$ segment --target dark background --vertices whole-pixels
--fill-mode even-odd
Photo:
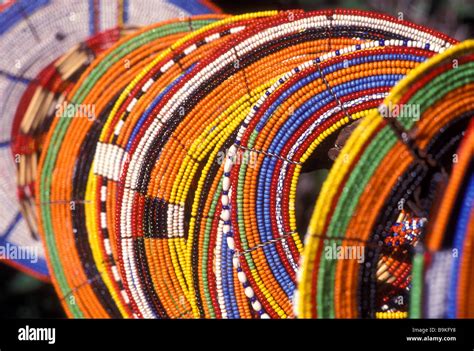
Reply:
[[[387,0],[383,1],[369,0],[344,0],[334,1],[312,0],[282,0],[278,1],[264,0],[215,0],[214,3],[221,7],[224,12],[233,14],[273,9],[302,9],[311,10],[329,8],[350,8],[372,10],[386,13],[398,17],[401,12],[404,19],[431,27],[461,40],[474,36],[474,0],[455,0],[451,1],[429,0]],[[0,317],[7,318],[60,318],[65,317],[57,297],[51,285],[39,281],[0,263]],[[302,175],[298,188],[297,205],[298,221],[300,228],[304,228],[311,214],[316,195],[321,184],[327,174],[327,170],[318,170]]]

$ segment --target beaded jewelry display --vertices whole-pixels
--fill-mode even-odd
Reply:
[[[366,63],[367,77],[360,75],[372,97],[367,99],[363,93],[354,92],[354,112],[359,103],[383,101],[384,93],[411,68],[453,42],[446,37],[385,16],[372,15],[362,12],[334,11],[310,13],[293,11],[284,13],[266,13],[225,20],[186,37],[145,67],[118,97],[112,99],[101,123],[94,129],[81,122],[57,123],[49,136],[49,145],[40,168],[41,219],[49,253],[63,276],[56,284],[62,297],[73,296],[79,307],[64,303],[71,315],[97,316],[100,311],[89,308],[106,285],[115,302],[120,301],[122,315],[132,317],[285,317],[292,314],[289,284],[284,296],[273,282],[270,294],[276,294],[283,307],[263,308],[256,288],[247,283],[246,272],[238,266],[235,272],[231,265],[236,261],[232,238],[228,238],[227,208],[220,208],[221,187],[226,186],[230,163],[225,160],[226,151],[234,141],[240,125],[266,90],[308,68],[308,82],[316,79],[320,69],[344,70],[343,54],[348,58],[347,81],[352,80],[351,74]],[[377,86],[368,73],[379,66],[386,67],[386,81]],[[294,265],[280,267],[292,271],[302,248],[301,243],[290,257]],[[309,88],[317,88],[314,95],[326,88],[325,81],[320,80]],[[404,64],[381,63],[392,55],[395,60],[406,60]],[[327,81],[338,86],[336,72]],[[52,199],[62,200],[63,206],[52,206]],[[65,249],[82,242],[77,252]],[[278,153],[268,153],[260,156],[280,158]],[[295,84],[306,76],[301,74],[291,82]],[[71,209],[64,205],[72,202],[80,207]],[[77,162],[68,150],[77,150]],[[264,275],[265,280],[275,281],[271,274]],[[343,116],[323,126],[329,128]],[[224,188],[223,202],[230,193]],[[64,235],[64,228],[71,228],[70,234]],[[269,266],[277,270],[278,260]],[[388,29],[393,23],[393,34]],[[95,148],[95,157],[89,152]],[[286,211],[283,220],[288,223]],[[222,211],[223,221],[218,220]]]
[[[40,259],[36,264],[18,260],[12,263],[45,279],[47,271],[68,316],[78,318],[461,318],[474,316],[473,253],[474,41],[459,42],[436,31],[385,15],[351,10],[299,11],[270,11],[236,16],[196,14],[220,11],[207,1],[105,1],[21,0],[0,5],[0,46],[14,57],[0,65],[1,118],[0,159],[5,161],[0,184],[0,246],[38,247]],[[320,193],[305,237],[296,223],[296,190],[301,174],[325,158],[336,159]]]
[[[422,316],[423,286],[423,273],[430,264],[428,257],[441,249],[441,242],[448,246],[452,238],[446,237],[442,240],[443,222],[444,215],[434,214],[432,209],[436,201],[434,193],[440,182],[450,173],[452,153],[461,138],[467,122],[472,116],[472,59],[473,41],[466,41],[436,56],[417,67],[392,90],[382,106],[363,120],[346,143],[333,167],[318,199],[307,237],[299,286],[298,315],[302,317],[327,316],[372,317],[376,311],[377,285],[372,278],[380,253],[379,243],[385,232],[394,222],[398,203],[403,199],[412,210],[428,218],[428,228],[421,236],[412,256],[411,284],[408,316],[414,318]],[[363,265],[353,261],[330,262],[320,252],[325,243],[319,238],[336,235],[346,241],[353,240],[365,247],[367,256]],[[339,302],[339,306],[347,306],[345,314],[333,306]],[[433,262],[432,269],[437,270],[437,257]],[[440,312],[429,312],[430,317]],[[410,105],[413,109],[401,109]],[[452,195],[447,197],[452,203]],[[442,292],[446,287],[436,290]],[[450,281],[456,276],[451,274]]]
[[[187,225],[186,220],[186,208],[185,210],[186,202],[185,198],[193,193],[188,193],[189,187],[193,182],[190,177],[200,174],[196,172],[199,168],[198,164],[200,159],[206,160],[206,165],[203,165],[205,171],[201,173],[201,180],[196,179],[195,182],[197,182],[198,190],[199,191],[205,186],[205,182],[209,181],[203,179],[216,179],[215,174],[209,173],[210,167],[211,169],[213,163],[215,163],[215,158],[218,153],[225,151],[223,149],[225,141],[225,135],[229,135],[231,133],[223,131],[227,134],[222,134],[221,138],[217,134],[222,127],[219,127],[219,124],[216,124],[216,126],[212,125],[206,129],[203,130],[205,134],[203,135],[208,135],[208,137],[212,137],[211,142],[214,138],[215,141],[218,138],[223,141],[214,146],[214,152],[211,148],[209,151],[206,151],[209,146],[203,145],[205,139],[197,139],[195,145],[197,146],[193,146],[190,141],[192,139],[188,137],[170,137],[170,142],[165,143],[164,149],[160,152],[157,166],[155,161],[154,169],[158,170],[156,172],[152,170],[150,171],[152,175],[149,179],[159,179],[161,184],[173,184],[173,186],[170,190],[166,190],[166,187],[162,186],[154,186],[156,190],[152,190],[152,192],[158,195],[158,199],[160,199],[162,195],[165,199],[165,200],[164,207],[160,207],[163,205],[153,205],[157,207],[151,207],[152,205],[148,203],[146,197],[141,201],[139,194],[134,195],[132,192],[131,194],[126,186],[124,190],[124,195],[119,195],[124,196],[121,201],[123,202],[126,201],[130,203],[127,204],[127,208],[132,208],[134,207],[133,203],[136,201],[137,206],[144,206],[143,210],[136,209],[128,210],[124,210],[123,204],[120,211],[122,219],[125,214],[126,217],[121,220],[122,231],[121,236],[125,239],[121,239],[125,241],[129,247],[127,250],[123,250],[124,257],[121,258],[121,260],[128,261],[125,257],[129,257],[136,260],[137,254],[135,250],[140,250],[140,244],[133,244],[137,248],[135,249],[129,245],[133,242],[127,240],[130,234],[135,233],[144,233],[145,238],[146,240],[146,231],[147,227],[143,227],[143,223],[139,213],[155,213],[155,215],[158,219],[161,218],[167,222],[166,227],[158,222],[156,227],[159,231],[160,226],[163,226],[164,233],[168,233],[167,235],[172,237],[166,241],[168,241],[173,245],[168,249],[171,255],[170,262],[173,266],[173,270],[168,274],[172,275],[176,275],[176,285],[178,289],[181,288],[183,292],[181,294],[179,290],[177,294],[174,298],[174,300],[183,300],[184,298],[185,303],[187,298],[189,300],[195,317],[203,316],[202,311],[200,311],[200,308],[203,304],[199,302],[199,299],[195,300],[196,296],[199,297],[197,294],[197,290],[196,286],[200,286],[195,282],[201,280],[195,276],[199,276],[199,270],[197,273],[196,271],[192,272],[189,267],[194,267],[197,265],[190,262],[191,256],[193,251],[198,253],[199,251],[190,247],[189,248],[192,230],[196,229],[197,220],[195,223],[193,219],[193,214],[191,214],[189,225],[189,229],[187,237],[187,242],[184,240],[186,237]],[[211,265],[211,269],[215,268],[218,272],[216,275],[216,283],[217,287],[215,288],[210,285],[210,289],[216,289],[216,293],[213,295],[217,297],[217,303],[215,307],[213,307],[215,312],[218,307],[221,311],[221,314],[225,317],[239,317],[242,312],[249,307],[249,303],[244,301],[248,298],[243,295],[243,304],[239,305],[238,303],[232,302],[233,299],[242,301],[242,294],[248,293],[249,289],[246,289],[246,287],[239,287],[239,283],[237,283],[237,287],[235,284],[236,280],[243,273],[237,271],[238,275],[233,272],[230,272],[232,278],[226,280],[232,282],[232,289],[237,296],[227,295],[224,290],[219,286],[224,279],[224,277],[220,278],[221,273],[218,271],[224,268],[222,266],[221,261],[218,256],[216,263]],[[188,118],[189,122],[183,125],[195,124],[192,121],[193,111],[204,111],[196,107],[192,107],[193,110],[187,108],[188,104],[193,102],[186,102],[186,105],[182,105],[184,111],[181,113],[177,112],[180,110],[176,107],[180,106],[180,101],[185,101],[183,97],[178,99],[179,91],[177,87],[167,105],[173,109],[166,112],[166,105],[164,101],[162,104],[162,108],[159,104],[157,109],[154,110],[158,112],[159,119],[162,112],[164,114],[160,118],[167,118],[166,116],[170,116],[171,118],[178,118],[184,114],[184,121]],[[149,177],[145,173],[133,175],[133,169],[142,173],[147,168],[144,168],[139,164],[134,164],[133,156],[127,156],[126,159],[130,159],[130,163],[125,162],[125,171],[121,181],[126,183],[130,180],[132,189],[136,188],[140,193],[145,190],[141,190],[135,187],[143,187],[137,179],[144,179],[145,183]],[[248,72],[251,70],[246,70],[244,79],[239,79],[239,81],[243,83],[246,88],[251,91],[253,85],[252,80],[248,77],[259,77],[254,74]],[[181,168],[174,166],[176,170],[171,170],[168,168],[164,168],[171,164],[179,166],[181,163],[176,161],[172,162],[168,161],[171,159],[176,159],[177,154],[178,152],[183,154],[185,157],[184,161],[184,165],[188,164],[190,166],[183,167],[182,165]],[[258,309],[260,303],[257,300],[254,296],[250,296],[249,298],[252,308],[247,314],[247,316],[249,312],[253,314],[252,309],[258,311],[265,318],[265,314],[262,309]],[[238,63],[236,65],[234,60],[233,69],[238,68],[245,67],[242,62],[246,62],[244,60],[244,56],[239,54],[237,50],[238,59]],[[231,115],[233,109],[238,106],[242,106],[242,104],[246,100],[239,100],[239,104],[229,105],[231,109],[226,109],[224,116]],[[189,89],[193,86],[186,85],[187,83],[183,80],[179,83],[183,88],[186,87],[186,91],[185,95],[192,96],[192,90]],[[143,146],[140,146],[140,144],[137,144],[137,148],[139,151],[140,147],[147,147],[147,145],[153,145],[153,142],[148,138],[141,141]],[[191,77],[190,82],[196,84],[198,81],[193,78],[200,75],[196,72],[192,72],[194,73]],[[138,288],[135,293],[131,292],[131,296],[135,295],[137,299],[140,298],[140,290]],[[189,155],[189,152],[184,153],[183,151],[186,151],[187,147],[185,147],[190,144],[189,149],[192,153],[196,152],[195,156]],[[171,180],[166,180],[171,178],[173,172],[177,172],[178,175],[175,181]],[[239,49],[240,47],[244,48],[244,46],[233,42],[231,47]],[[227,78],[225,87],[226,86],[235,86],[240,83],[235,82],[231,85],[230,85],[229,78]],[[279,77],[275,73],[275,68],[279,66],[272,66],[271,74],[275,74],[275,81]],[[238,35],[244,38],[248,37],[247,31],[243,31]],[[183,187],[176,181],[180,181],[180,177],[184,177],[185,182]],[[291,20],[298,24],[298,18],[299,14],[293,14],[294,18]],[[162,127],[159,122],[156,126],[158,131],[162,128],[164,133],[168,131]],[[159,138],[160,133],[155,135],[151,134],[150,136],[155,138],[158,140],[162,140],[163,137]],[[129,273],[133,278],[134,274],[134,268],[131,264]],[[194,194],[194,197],[193,203],[196,204],[191,206],[192,208],[197,205],[195,201],[199,199],[201,202],[200,197],[196,197]],[[136,282],[145,278],[140,278],[140,274],[138,274],[133,280]],[[202,154],[203,151],[206,152],[212,151],[212,155],[211,153],[210,156],[206,156]],[[147,305],[146,306],[147,301],[142,300],[141,304],[145,310]],[[280,16],[286,21],[288,21],[288,14],[285,14],[285,16]],[[211,110],[208,112],[210,117],[215,119],[215,117],[211,114],[213,110]],[[180,135],[175,133],[180,132],[180,128],[178,125],[177,132],[175,132],[171,135]],[[137,155],[137,162],[141,162],[145,162],[145,159],[141,160]],[[134,267],[138,267],[141,263],[137,260]],[[153,251],[145,251],[144,254],[153,254]],[[211,238],[216,235],[211,230],[210,235]],[[208,102],[207,109],[214,105]],[[234,129],[232,121],[227,129],[230,127]],[[199,209],[196,213],[197,216],[201,216]],[[220,245],[217,241],[219,237],[218,233],[217,235],[216,245]],[[225,245],[228,243],[225,240],[220,242]],[[166,159],[168,153],[170,154],[171,158]],[[297,24],[295,25],[294,30],[298,30]],[[226,49],[221,49],[220,52],[226,52]],[[167,152],[166,149],[171,149],[172,152]],[[159,235],[156,241],[161,241]],[[146,206],[150,206],[151,208],[148,211]],[[206,65],[202,65],[203,67],[211,65],[207,63]],[[161,119],[161,123],[165,124],[164,121],[165,120]],[[199,258],[197,257],[195,262],[199,262]],[[301,16],[308,16],[307,14],[301,14]],[[208,262],[210,261],[204,255],[204,257]],[[176,112],[173,113],[171,112],[174,108]],[[142,152],[143,155],[147,155],[148,153]],[[167,255],[166,250],[162,255]],[[136,289],[132,284],[131,289]],[[216,120],[220,123],[220,117]],[[150,191],[149,190],[147,192],[149,197]],[[239,295],[239,288],[242,289]],[[214,250],[211,246],[209,250]],[[178,261],[178,265],[176,265],[175,261]],[[166,169],[166,172],[159,174],[165,170]],[[215,181],[214,186],[218,185]],[[166,199],[169,195],[170,200]],[[237,37],[236,41],[237,40],[242,40]],[[133,167],[128,169],[127,168],[128,166]],[[146,140],[146,144],[142,142]],[[205,157],[209,157],[207,161]],[[170,204],[174,205],[170,208]],[[160,212],[164,214],[160,216]],[[126,218],[128,216],[130,216],[128,220]],[[250,42],[246,45],[251,45]],[[172,117],[171,116],[175,115],[177,117]],[[158,189],[163,188],[163,191]],[[205,212],[202,216],[203,217],[205,216]],[[286,34],[284,32],[280,35]],[[160,113],[160,111],[158,108],[162,109]],[[153,151],[156,147],[154,145]],[[195,241],[197,246],[198,242]],[[157,269],[158,273],[161,272]],[[202,113],[200,116],[202,119]],[[145,229],[139,229],[142,227]],[[207,281],[205,284],[209,284]],[[208,300],[212,302],[212,299]],[[219,57],[218,54],[215,56]],[[308,33],[310,31],[307,29]],[[141,135],[146,135],[145,133]],[[160,172],[160,167],[162,169]],[[125,173],[127,175],[125,178]],[[214,228],[218,230],[215,226]],[[168,268],[168,265],[165,266]],[[125,192],[129,192],[128,194]],[[119,197],[119,201],[121,198]],[[129,202],[132,200],[133,202]],[[199,314],[197,315],[197,311]],[[196,82],[194,83],[193,80]],[[250,88],[246,87],[249,86]],[[153,126],[153,124],[150,125]],[[213,166],[216,167],[216,165]]]

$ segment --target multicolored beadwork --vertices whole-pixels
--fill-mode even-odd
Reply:
[[[109,28],[94,0],[85,43],[70,54],[42,66],[24,93],[13,123],[12,146],[25,162],[18,165],[20,201],[32,232],[37,226],[46,250],[52,282],[69,317],[81,318],[428,318],[471,316],[472,295],[467,280],[471,275],[472,184],[470,180],[472,145],[472,42],[459,43],[443,34],[390,16],[356,10],[294,11],[271,11],[232,16],[218,14],[187,16],[215,8],[198,2],[162,1],[163,9],[180,9],[175,18],[131,32],[123,30],[136,17],[147,19],[150,4],[138,7],[119,6],[118,17],[122,22]],[[336,159],[318,197],[309,229],[296,227],[296,195],[299,178],[315,155],[329,165]],[[339,145],[340,134],[354,128],[344,146]],[[61,102],[59,112],[48,108]],[[449,157],[456,151],[456,163]]]
[[[344,305],[354,306],[352,317],[378,317],[373,297],[377,291],[376,282],[366,278],[371,276],[374,269],[373,261],[380,259],[381,250],[377,243],[383,243],[384,232],[395,222],[399,203],[401,199],[407,208],[429,219],[418,238],[418,243],[410,253],[412,267],[409,299],[404,302],[408,309],[408,317],[417,318],[424,316],[421,306],[424,299],[424,284],[428,285],[428,301],[444,301],[448,285],[456,286],[457,274],[450,274],[438,281],[425,279],[425,272],[430,275],[439,268],[449,267],[457,261],[454,250],[450,256],[443,252],[452,245],[452,235],[444,232],[454,197],[460,196],[456,162],[453,167],[452,156],[472,115],[472,59],[473,41],[467,41],[451,48],[420,65],[392,89],[382,106],[361,122],[341,152],[348,157],[337,159],[317,203],[307,238],[299,288],[299,316],[310,317],[325,312],[324,308],[314,307],[324,294],[329,294],[332,288],[331,279],[342,269],[353,274],[345,275],[342,281],[337,274],[335,284],[344,283],[342,288],[352,292],[340,296]],[[318,252],[321,245],[318,233],[328,233],[334,230],[344,237],[350,234],[370,251],[370,260],[361,265],[355,263],[337,262],[337,267],[330,269],[330,262],[325,261]],[[452,167],[453,171],[450,180],[452,191],[447,188],[440,205],[435,195],[440,183],[445,181]],[[416,113],[408,109],[390,118],[386,114],[393,106],[411,105],[419,108]],[[428,317],[447,316],[443,310],[432,310],[439,302],[433,302],[426,312]],[[434,291],[440,295],[434,298]],[[346,213],[358,213],[353,216]]]
[[[32,193],[23,187],[25,182],[32,184],[34,176],[25,173],[24,169],[30,169],[31,162],[25,161],[24,152],[30,153],[31,149],[30,138],[20,145],[14,145],[17,131],[13,124],[18,110],[28,112],[26,107],[29,93],[36,84],[42,85],[49,74],[56,74],[51,69],[54,62],[81,43],[91,43],[98,40],[105,40],[104,44],[112,39],[117,40],[117,32],[126,27],[134,28],[170,18],[184,18],[190,15],[215,12],[216,8],[206,2],[190,1],[138,0],[66,0],[17,0],[6,6],[0,14],[0,49],[10,54],[3,56],[0,65],[0,88],[1,100],[0,159],[5,166],[1,170],[0,199],[0,241],[2,245],[29,252],[36,260],[16,259],[7,260],[14,265],[42,279],[48,279],[45,255],[36,228],[35,215],[32,211]],[[19,196],[22,202],[20,207],[18,203],[15,182],[17,168],[22,171]],[[43,93],[35,96],[49,98],[57,91],[67,87],[51,87],[52,91],[43,86]],[[49,100],[40,104],[46,109]],[[105,49],[96,42],[98,51]],[[29,121],[35,118],[30,115]]]

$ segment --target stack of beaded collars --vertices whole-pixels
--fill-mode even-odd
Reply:
[[[138,71],[122,70],[120,86],[114,87],[94,77],[95,71],[127,46],[126,41],[95,62],[67,98],[73,104],[96,104],[97,120],[91,123],[79,113],[72,119],[59,118],[54,121],[40,165],[37,191],[40,228],[46,243],[55,285],[69,315],[93,317],[248,318],[294,316],[292,303],[299,257],[303,247],[295,226],[294,203],[296,184],[303,163],[324,139],[344,125],[373,112],[396,83],[420,63],[451,46],[455,41],[434,31],[386,16],[364,12],[338,10],[309,13],[299,11],[258,13],[228,18],[200,29],[190,20],[187,25],[197,30],[159,53],[153,60],[143,57],[129,67]]]
[[[380,108],[365,118],[352,134],[332,168],[319,196],[307,235],[298,290],[297,315],[304,318],[315,317],[409,318],[472,317],[473,296],[471,283],[472,277],[473,192],[472,185],[472,121],[474,102],[474,41],[466,41],[447,50],[417,67],[395,86]],[[344,248],[355,245],[364,248],[366,258],[362,263],[352,260],[332,260],[324,254],[325,248],[333,241]],[[401,216],[410,216],[411,228],[404,223],[403,237],[397,227]],[[398,244],[398,250],[387,250],[387,243]]]
[[[88,51],[92,58],[95,54],[107,47],[107,43],[117,40],[121,27],[133,28],[169,18],[184,18],[190,15],[213,12],[215,8],[206,2],[191,1],[133,0],[116,0],[112,1],[98,0],[20,0],[6,4],[0,10],[0,50],[10,53],[3,56],[0,65],[0,91],[3,97],[1,103],[0,160],[3,166],[0,176],[0,244],[8,253],[15,252],[16,259],[12,254],[9,263],[38,277],[46,279],[48,274],[42,245],[39,241],[35,223],[35,214],[32,210],[33,197],[30,191],[34,181],[35,165],[36,161],[31,150],[32,138],[18,140],[16,133],[21,130],[19,124],[14,128],[14,120],[18,122],[24,118],[23,113],[28,113],[25,123],[29,128],[21,133],[37,133],[39,128],[44,131],[49,123],[41,124],[41,116],[34,115],[45,113],[51,115],[52,111],[48,109],[50,100],[39,101],[39,97],[56,100],[62,89],[68,90],[68,84],[62,84],[55,71],[56,66],[50,62],[61,63],[60,57],[81,43],[86,46],[91,45]],[[62,68],[73,71],[81,59],[76,56]],[[38,92],[28,111],[31,95],[37,85],[42,85],[43,95]],[[21,207],[18,203],[15,181],[18,167],[19,173],[19,194]],[[49,91],[48,84],[54,84],[53,91]],[[31,144],[25,146],[22,141]],[[80,72],[84,67],[77,67]]]

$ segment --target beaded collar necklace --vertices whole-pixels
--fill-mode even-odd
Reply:
[[[378,213],[382,213],[385,200],[401,175],[407,172],[409,166],[414,162],[424,169],[438,167],[436,158],[430,156],[432,151],[424,152],[430,140],[451,121],[466,118],[466,113],[472,108],[470,90],[470,50],[472,43],[468,41],[452,48],[416,68],[392,90],[384,105],[393,107],[395,103],[402,104],[419,104],[421,115],[417,118],[413,115],[400,115],[395,119],[408,131],[416,124],[416,132],[402,134],[398,137],[399,125],[390,125],[393,121],[381,117],[381,113],[377,111],[362,121],[341,152],[349,156],[344,160],[338,159],[330,173],[337,176],[324,185],[322,193],[318,201],[311,224],[303,262],[299,291],[300,295],[300,316],[314,316],[314,306],[302,304],[303,301],[310,301],[315,294],[328,296],[332,292],[331,279],[334,263],[324,261],[318,254],[319,239],[315,234],[335,229],[337,233],[351,234],[361,242],[365,242],[376,227],[374,221]],[[419,316],[420,307],[423,259],[423,252],[414,254],[410,308],[410,315],[414,317]],[[353,263],[342,268],[355,272],[344,284],[340,291],[356,289],[357,273],[357,264]],[[357,317],[356,292],[339,297],[344,305],[350,305]],[[414,180],[425,176],[418,171],[412,174],[407,185],[414,184]],[[431,250],[436,250],[436,240],[429,234],[427,243]],[[460,69],[453,69],[452,59],[458,60]],[[320,269],[310,268],[309,262],[318,262]],[[376,189],[375,193],[361,192],[366,187]],[[327,208],[334,208],[333,213],[321,215]],[[330,314],[333,302],[326,303]],[[317,275],[318,287],[314,285],[315,280],[313,275]],[[357,216],[349,216],[345,213],[357,213]],[[336,263],[339,272],[340,263]],[[343,186],[347,191],[341,191]]]

